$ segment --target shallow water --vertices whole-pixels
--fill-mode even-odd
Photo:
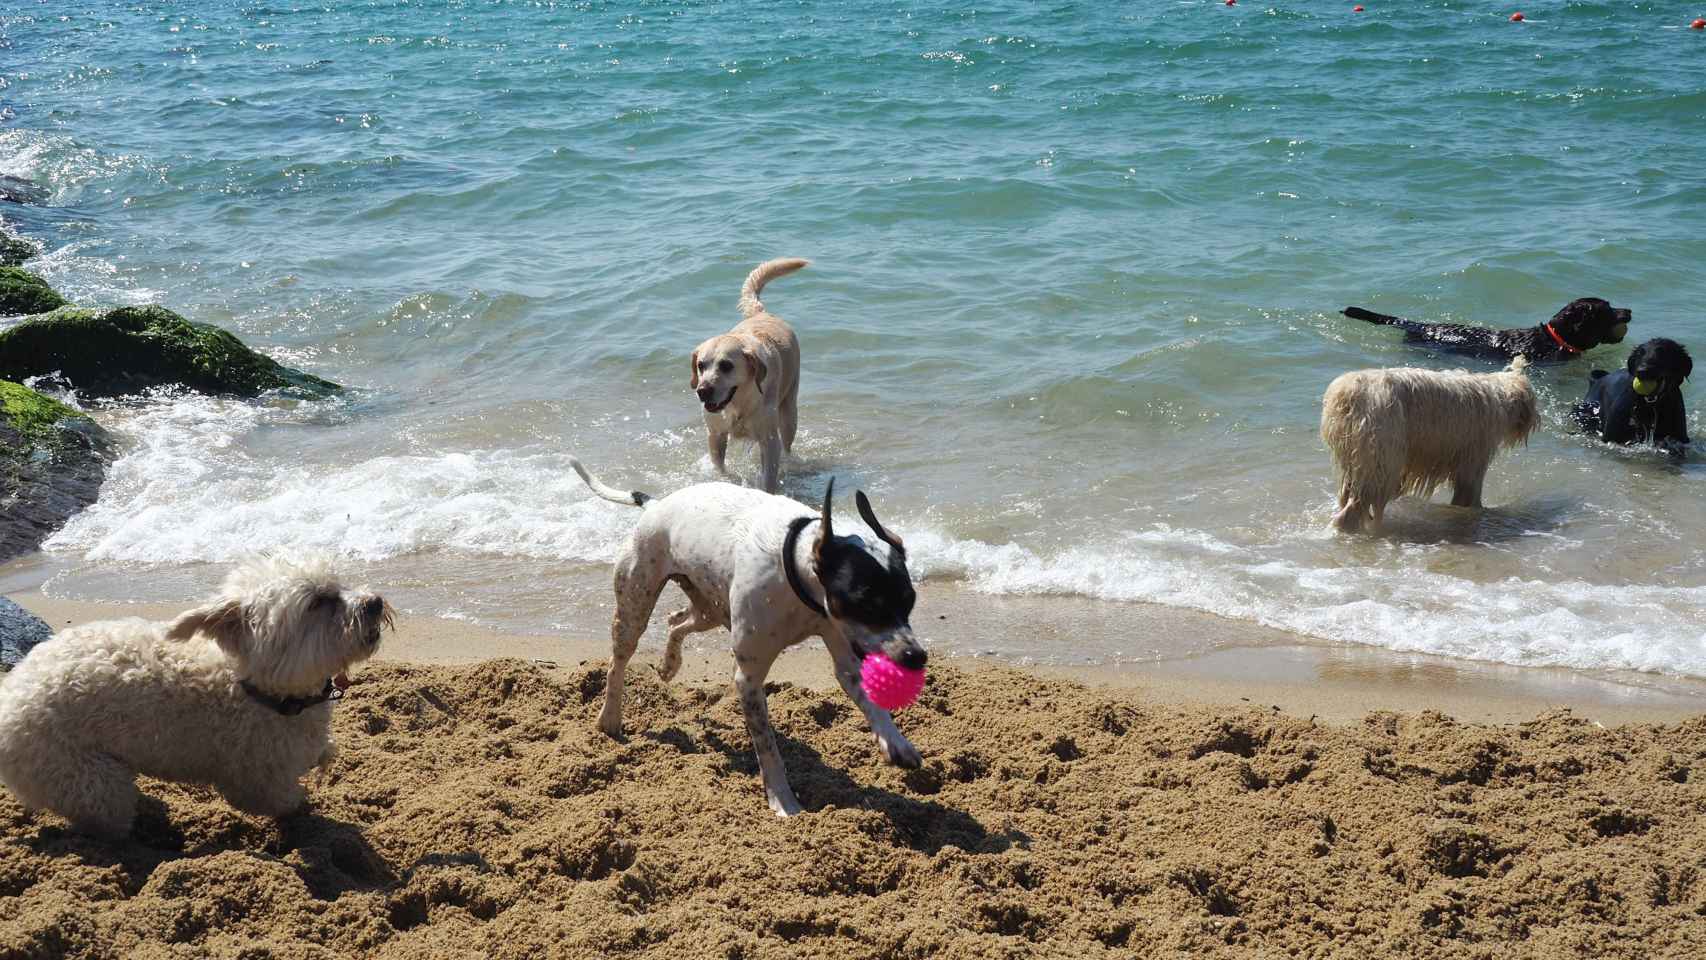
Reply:
[[[325,546],[406,598],[409,609],[527,629],[594,628],[607,602],[604,569],[635,514],[589,497],[565,464],[572,450],[612,483],[661,492],[710,476],[684,365],[694,343],[733,324],[740,280],[761,259],[800,254],[814,265],[769,287],[765,302],[797,327],[805,354],[800,433],[786,490],[810,501],[828,482],[867,489],[926,579],[989,592],[1183,605],[1343,642],[1514,663],[1706,675],[1706,526],[1700,454],[1681,466],[1572,437],[1564,415],[1588,376],[1652,335],[1703,344],[1699,271],[1706,255],[1706,39],[1661,5],[1559,4],[1520,26],[1470,3],[1349,4],[893,5],[875,13],[808,4],[578,4],[344,3],[209,10],[171,3],[92,3],[2,15],[0,171],[49,185],[49,206],[0,206],[0,219],[49,245],[34,266],[78,300],[158,303],[232,328],[281,359],[356,387],[345,401],[245,403],[166,395],[98,413],[128,446],[97,503],[48,543],[55,593],[169,599],[205,590],[224,563],[259,548]],[[1403,500],[1379,540],[1330,537],[1330,464],[1316,433],[1321,390],[1339,371],[1377,365],[1460,366],[1335,312],[1352,303],[1419,318],[1524,326],[1587,294],[1636,310],[1628,342],[1534,374],[1546,417],[1534,440],[1492,468],[1483,514]],[[1069,658],[1145,659],[1197,643],[1109,632]],[[1020,629],[981,648],[1037,657]]]

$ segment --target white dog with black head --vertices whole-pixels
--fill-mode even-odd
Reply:
[[[128,834],[139,796],[135,775],[214,785],[236,809],[279,817],[299,809],[307,798],[299,778],[336,754],[330,734],[331,702],[347,684],[346,668],[371,656],[393,614],[382,598],[369,592],[342,588],[324,560],[264,558],[232,570],[215,599],[164,624],[133,618],[69,628],[37,646],[0,683],[0,781],[27,807],[54,810],[84,831],[111,836]]]
[[[725,483],[696,484],[662,498],[613,489],[595,480],[577,460],[571,466],[599,497],[645,510],[629,543],[615,563],[611,666],[599,728],[609,736],[621,737],[624,674],[664,585],[674,581],[687,596],[690,606],[673,614],[661,676],[669,681],[680,668],[682,643],[687,635],[721,626],[733,633],[736,664],[734,679],[760,769],[767,802],[778,816],[793,816],[802,809],[788,782],[768,713],[763,683],[781,651],[811,636],[821,637],[830,653],[838,683],[867,719],[885,759],[900,767],[919,768],[921,755],[896,727],[890,714],[872,703],[861,688],[860,665],[864,656],[880,653],[909,669],[923,669],[928,658],[908,623],[915,599],[902,541],[879,524],[863,492],[855,496],[863,520],[888,547],[884,557],[857,536],[835,536],[831,516],[832,480],[820,512],[791,499]],[[814,538],[802,538],[806,526],[819,524]]]

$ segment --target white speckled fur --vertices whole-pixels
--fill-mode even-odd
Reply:
[[[897,728],[889,712],[875,706],[861,690],[859,650],[873,654],[894,638],[871,634],[857,624],[819,615],[800,602],[785,579],[779,559],[789,523],[799,517],[815,517],[819,512],[792,499],[726,483],[698,484],[647,503],[630,541],[616,561],[614,576],[616,608],[612,622],[612,659],[599,729],[614,738],[622,735],[622,701],[626,669],[663,588],[672,580],[681,585],[691,604],[670,617],[671,630],[660,674],[669,681],[680,667],[682,642],[688,634],[726,626],[734,636],[736,664],[734,679],[757,757],[768,803],[779,816],[792,816],[802,809],[789,784],[768,714],[763,684],[777,656],[788,647],[814,635],[822,638],[831,656],[839,685],[865,716],[887,761],[913,769],[923,762],[918,751]],[[796,565],[808,595],[822,598],[823,588],[812,567],[813,537],[801,536],[796,544]],[[634,496],[597,482],[578,461],[570,460],[576,472],[603,498],[633,506]],[[913,643],[909,628],[902,642]]]
[[[370,592],[343,590],[323,559],[263,558],[232,570],[216,598],[166,624],[134,618],[74,626],[34,648],[17,668],[0,680],[0,780],[26,807],[53,809],[84,831],[117,836],[128,832],[138,799],[134,775],[214,785],[236,808],[261,815],[282,815],[298,809],[306,799],[300,776],[335,755],[330,733],[331,704],[321,703],[288,717],[254,699],[241,687],[243,681],[279,699],[320,694],[329,678],[372,654],[391,611]]]

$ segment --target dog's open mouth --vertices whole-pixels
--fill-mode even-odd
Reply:
[[[726,407],[731,402],[738,389],[738,385],[731,389],[728,395],[720,402],[715,403],[707,402],[703,403],[704,410],[709,413],[715,413],[720,411]]]

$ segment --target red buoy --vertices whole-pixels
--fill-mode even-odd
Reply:
[[[1353,12],[1364,12],[1364,7],[1360,5],[1355,5],[1357,6],[1353,6]]]
[[[1691,22],[1690,27],[1691,29],[1700,30],[1706,30],[1706,18],[1697,18]]]
[[[1236,0],[1225,0],[1225,5],[1232,6],[1236,5]]]
[[[1525,18],[1522,12],[1518,11],[1510,15],[1509,20],[1511,22],[1522,22]]]

